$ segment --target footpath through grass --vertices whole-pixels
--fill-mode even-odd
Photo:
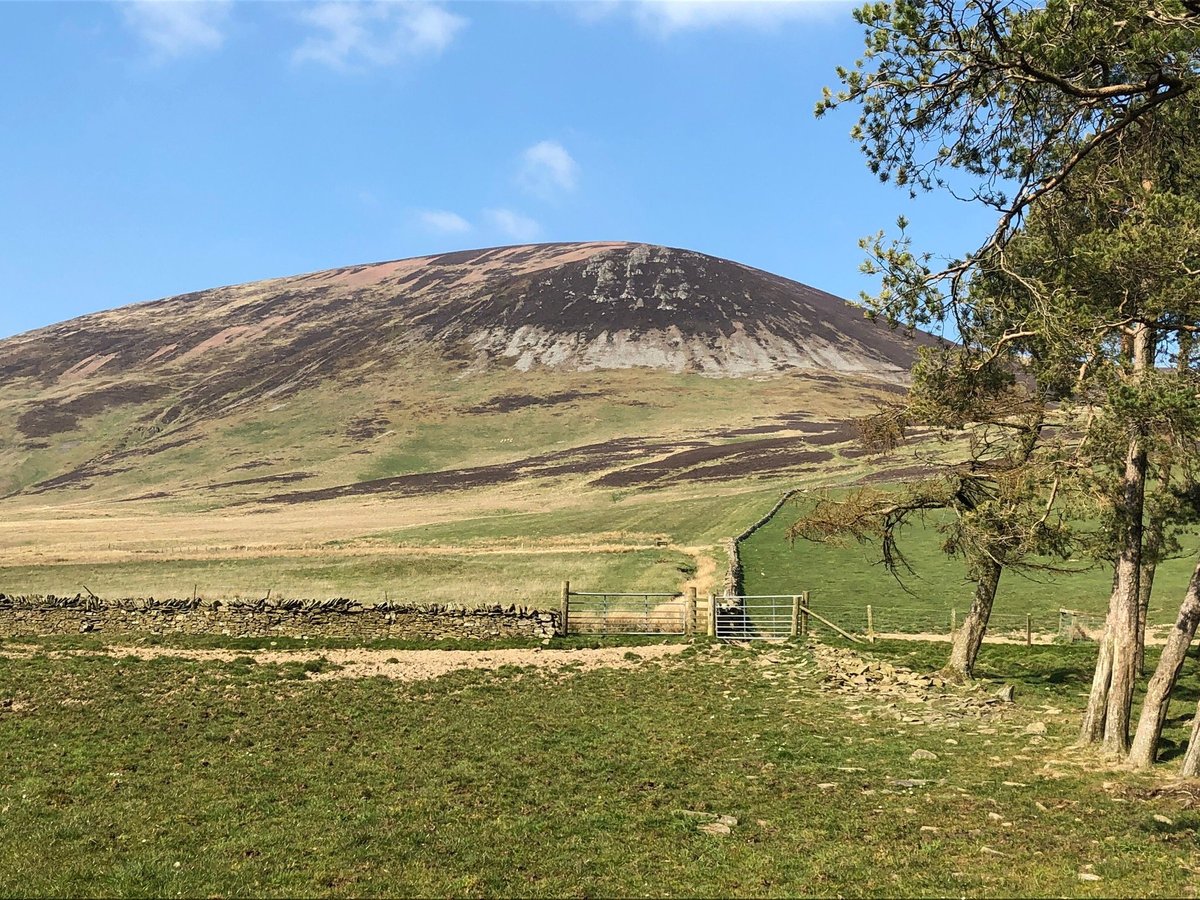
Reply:
[[[27,895],[748,896],[869,895],[1194,895],[1200,887],[1199,813],[1168,797],[1149,797],[1147,778],[1111,775],[1067,753],[1091,664],[1089,648],[984,648],[983,670],[1017,681],[1018,703],[996,718],[952,728],[906,723],[880,704],[823,692],[806,649],[694,648],[679,661],[579,674],[510,669],[496,673],[464,672],[419,684],[372,680],[307,681],[302,673],[240,656],[227,663],[47,652],[48,644],[8,644],[0,664],[0,883]],[[738,818],[729,835],[701,834],[696,811]],[[919,645],[875,645],[872,653],[923,656]],[[916,749],[932,750],[937,759],[911,760]]]

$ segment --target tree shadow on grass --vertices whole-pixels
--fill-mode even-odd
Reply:
[[[1036,689],[1057,689],[1090,685],[1096,655],[1096,648],[1062,645],[1033,647],[1017,646],[985,646],[977,663],[976,678],[982,681],[993,681]]]
[[[982,683],[1003,683],[1035,689],[1053,689],[1072,688],[1090,685],[1096,655],[1095,646],[1059,645],[1028,647],[1021,645],[984,645],[976,667],[976,680]],[[867,648],[855,647],[869,655],[885,656],[894,663],[920,671],[935,671],[946,665],[951,647],[945,643],[886,640]]]

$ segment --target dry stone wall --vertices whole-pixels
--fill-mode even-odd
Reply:
[[[735,537],[729,540],[727,547],[729,563],[726,573],[724,588],[726,596],[740,596],[744,593],[743,568],[740,556],[740,544],[769,522],[788,500],[799,493],[799,489],[792,489],[785,492],[769,511]]]
[[[558,613],[513,606],[494,606],[468,609],[434,605],[419,606],[397,603],[364,604],[345,599],[325,600],[170,600],[140,599],[102,600],[90,597],[57,597],[52,595],[8,596],[0,593],[0,637],[69,634],[96,632],[111,635],[160,634],[214,634],[238,637],[333,637],[371,640],[390,639],[437,640],[527,637],[546,638],[558,633]]]

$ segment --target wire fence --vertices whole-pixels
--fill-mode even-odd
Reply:
[[[844,602],[822,603],[819,595],[814,594],[810,601],[811,610],[819,613],[846,631],[857,635],[952,636],[963,623],[968,610],[964,608],[918,605],[890,605],[858,604]],[[1032,643],[1095,641],[1103,635],[1105,616],[1088,612],[1061,609],[1023,612],[994,612],[990,615],[985,640]],[[818,631],[821,626],[814,623],[813,630]]]

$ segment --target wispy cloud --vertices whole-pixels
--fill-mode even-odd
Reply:
[[[535,220],[505,208],[485,209],[484,214],[486,219],[493,228],[507,238],[519,241],[526,241],[534,239],[541,232],[541,226]]]
[[[772,30],[789,21],[828,14],[849,8],[853,0],[623,0],[597,0],[597,2],[578,4],[577,13],[585,21],[597,21],[617,15],[628,15],[642,30],[659,37],[667,37],[680,32],[723,27],[746,27],[762,30]]]
[[[439,234],[462,234],[472,230],[471,223],[456,213],[446,210],[423,210],[417,213],[418,222],[427,230]]]
[[[518,179],[522,187],[539,197],[550,198],[560,193],[573,191],[577,184],[579,168],[575,160],[559,142],[546,140],[535,144],[523,151]]]
[[[127,0],[120,7],[125,24],[148,48],[153,58],[163,61],[220,48],[224,41],[231,0]]]
[[[440,55],[467,24],[467,19],[433,3],[410,0],[406,2],[346,2],[335,0],[317,4],[304,12],[300,18],[315,31],[293,52],[293,60],[299,63],[314,63],[340,70],[368,67],[390,66],[407,60]]]

